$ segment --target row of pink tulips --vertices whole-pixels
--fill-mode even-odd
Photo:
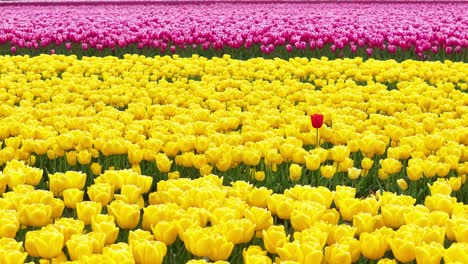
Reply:
[[[468,4],[464,3],[407,4],[323,3],[276,3],[269,5],[251,3],[235,4],[224,3],[210,4],[187,4],[162,5],[155,3],[136,3],[125,5],[100,5],[91,7],[85,4],[75,5],[27,5],[15,9],[10,5],[0,6],[2,17],[0,21],[0,45],[3,51],[14,53],[21,49],[35,50],[40,49],[56,49],[60,47],[71,52],[77,51],[132,48],[137,49],[154,49],[176,53],[181,50],[189,49],[202,50],[249,49],[268,54],[280,50],[287,52],[298,50],[326,50],[333,53],[356,52],[362,51],[371,57],[374,53],[394,54],[404,52],[412,52],[420,57],[425,55],[466,53],[468,45]]]

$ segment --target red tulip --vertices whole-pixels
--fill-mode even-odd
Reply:
[[[315,115],[311,115],[311,121],[312,125],[314,128],[318,128],[322,127],[324,119],[324,118],[323,114],[313,114]]]

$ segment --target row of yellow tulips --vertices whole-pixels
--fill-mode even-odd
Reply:
[[[454,191],[448,179],[440,179],[429,186],[431,194],[425,197],[424,205],[417,204],[414,197],[386,192],[379,192],[368,197],[356,198],[356,188],[338,185],[334,191],[327,188],[296,185],[280,194],[264,187],[256,187],[244,181],[233,182],[228,186],[223,185],[223,179],[212,174],[194,180],[182,178],[157,182],[157,189],[152,188],[153,178],[130,170],[111,170],[103,172],[87,186],[86,173],[71,171],[48,175],[47,188],[35,189],[41,170],[29,166],[19,161],[8,162],[0,177],[2,181],[6,178],[7,187],[0,188],[2,195],[0,199],[0,262],[5,263],[23,263],[26,259],[57,262],[70,260],[82,263],[160,263],[164,260],[180,263],[195,257],[218,261],[257,263],[344,263],[378,260],[382,263],[392,263],[392,257],[400,262],[437,263],[443,258],[446,263],[466,263],[468,259],[468,206],[449,195]],[[12,178],[25,177],[27,183],[11,186]]]
[[[0,97],[4,103],[0,107],[0,167],[12,160],[24,160],[49,172],[64,172],[70,168],[96,174],[111,167],[130,168],[152,176],[159,175],[167,179],[169,171],[178,169],[183,177],[214,173],[231,177],[254,174],[256,179],[275,191],[278,178],[284,190],[296,182],[333,187],[341,183],[355,185],[361,195],[366,190],[384,189],[409,193],[421,200],[427,193],[427,184],[439,177],[450,178],[461,201],[468,201],[464,185],[468,168],[468,135],[465,126],[468,109],[467,83],[468,67],[462,62],[375,61],[358,58],[337,60],[296,58],[288,61],[277,59],[270,60],[261,58],[242,61],[225,57],[208,59],[194,55],[190,58],[126,55],[123,59],[67,56],[43,55],[31,58],[26,56],[0,56]],[[323,114],[323,124],[317,129],[312,128],[310,118],[315,113]],[[13,180],[26,184],[22,177]],[[426,193],[417,194],[423,188]]]

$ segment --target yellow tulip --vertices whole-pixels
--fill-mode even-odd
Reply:
[[[433,211],[429,213],[429,219],[432,226],[436,225],[437,226],[445,227],[446,223],[446,222],[449,218],[449,216],[446,212],[438,211]]]
[[[273,191],[264,187],[259,187],[261,188],[253,188],[247,196],[247,202],[252,206],[260,207],[264,208],[268,205],[267,201],[269,196],[271,195]]]
[[[392,259],[385,258],[380,260],[376,263],[379,264],[397,264],[396,260]]]
[[[281,247],[289,240],[289,236],[286,236],[285,229],[284,231],[284,226],[272,226],[267,229],[268,230],[263,230],[263,240],[265,248],[269,253],[273,254],[277,254],[277,249]]]
[[[168,175],[168,179],[179,179],[180,177],[180,173],[179,171],[175,171],[173,172],[169,172]]]
[[[281,247],[277,249],[278,254],[282,261],[299,261],[300,254],[302,253],[301,250],[301,244],[297,241],[293,241],[295,242],[288,242],[286,243]]]
[[[457,198],[446,195],[440,194],[434,194],[436,195],[427,196],[425,199],[425,206],[431,211],[443,211],[451,215],[454,206],[457,202]]]
[[[91,171],[93,174],[93,175],[97,176],[101,174],[102,170],[102,166],[98,163],[93,162],[90,166]]]
[[[144,205],[144,201],[142,196],[141,195],[141,189],[137,186],[124,184],[121,189],[120,194],[114,194],[114,198],[117,200],[121,200],[129,204],[137,204],[141,207],[145,206]]]
[[[361,247],[361,252],[363,256],[371,260],[376,260],[381,259],[384,255],[388,247],[387,242],[387,238],[381,234],[376,232],[374,233],[367,233],[365,232],[360,234],[359,240]]]
[[[294,200],[288,197],[284,197],[283,195],[276,194],[272,194],[268,199],[268,208],[272,213],[273,214],[277,214],[279,218],[284,219],[289,219],[293,210],[294,204]]]
[[[255,230],[255,224],[249,220],[244,218],[245,219],[240,219],[236,220],[232,219],[219,224],[215,228],[227,241],[231,242],[236,245],[237,244],[245,243],[249,242],[253,238]]]
[[[263,182],[265,180],[265,176],[266,176],[264,171],[256,171],[254,175],[255,180],[260,181],[258,182]]]
[[[338,163],[342,162],[343,161],[349,156],[350,152],[349,148],[346,146],[340,145],[338,146],[334,146],[334,147],[330,149],[330,158],[334,161]]]
[[[7,183],[7,176],[5,175],[1,172],[0,173],[0,195],[4,193],[6,189]]]
[[[72,188],[83,189],[85,184],[86,178],[86,174],[84,173],[72,171],[68,171],[65,173],[57,173],[49,175],[50,191],[53,192],[54,196],[61,196],[63,191],[67,189]]]
[[[106,263],[113,264],[122,263],[117,260],[115,260],[111,257],[107,255],[97,254],[92,254],[94,255],[83,256],[80,260],[81,263],[87,264]]]
[[[142,229],[147,230],[151,230],[151,226],[155,225],[161,221],[170,221],[175,220],[178,215],[179,217],[179,208],[177,204],[169,203],[171,204],[151,205],[143,208],[143,212]]]
[[[95,254],[101,254],[105,245],[106,239],[106,234],[102,232],[96,232],[92,231],[86,234],[92,240],[93,244],[93,248],[92,253]]]
[[[25,242],[25,248],[27,252],[30,256],[36,257],[40,257],[46,259],[51,259],[57,257],[62,253],[62,249],[64,242],[64,238],[63,234],[58,231],[54,229],[44,229],[46,230],[30,231],[26,233]]]
[[[448,249],[447,248],[443,257],[445,263],[468,263],[468,247],[466,243],[453,243]]]
[[[152,233],[148,231],[140,229],[136,229],[138,230],[131,231],[129,232],[128,239],[128,243],[131,247],[135,241],[138,240],[154,240],[154,237]]]
[[[69,151],[67,152],[66,153],[66,160],[68,165],[72,166],[76,166],[77,162],[77,156],[76,151]]]
[[[358,261],[361,256],[361,248],[359,240],[349,237],[342,240],[341,240],[340,244],[347,245],[349,246],[349,250],[351,257],[352,264]]]
[[[361,201],[361,206],[362,212],[367,213],[369,213],[374,216],[377,215],[380,208],[381,203],[374,198],[373,197],[369,197],[362,200]]]
[[[430,226],[430,224],[429,213],[416,210],[413,210],[409,211],[404,214],[405,224],[407,225],[412,224],[417,225],[421,227]]]
[[[413,261],[416,257],[415,252],[415,248],[416,246],[414,242],[410,240],[398,238],[393,238],[389,239],[389,244],[393,253],[393,254],[398,261],[402,262],[406,262]]]
[[[171,168],[172,162],[165,154],[159,154],[155,156],[155,158],[156,164],[159,171],[164,173],[165,172],[169,172]]]
[[[397,182],[397,184],[402,191],[406,191],[408,188],[408,183],[403,179],[398,179]]]
[[[234,246],[233,242],[228,242],[225,238],[220,235],[216,233],[211,233],[205,229],[202,229],[201,227],[196,226],[187,229],[183,234],[185,246],[190,252],[196,256],[201,257],[208,257],[211,261],[226,260],[230,256]]]
[[[449,174],[450,170],[450,164],[442,163],[438,162],[440,163],[437,163],[436,171],[436,175],[439,177],[445,177]]]
[[[339,244],[334,244],[325,248],[325,255],[327,263],[334,264],[334,263],[338,264],[338,263],[342,264],[347,263],[352,263],[351,253],[350,252],[349,245]]]
[[[267,252],[262,250],[262,248],[258,246],[249,246],[249,248],[243,250],[243,259],[244,263],[249,264],[270,264],[272,263],[271,259],[267,256]]]
[[[167,252],[167,248],[165,244],[158,241],[136,240],[133,246],[133,255],[136,263],[153,263],[157,264],[162,262]]]
[[[110,215],[114,216],[119,227],[125,229],[131,229],[135,228],[138,224],[140,219],[140,209],[138,205],[134,205],[128,204],[122,201],[114,201],[107,206],[108,212]]]
[[[122,263],[127,264],[136,263],[136,261],[137,260],[133,259],[137,257],[132,254],[132,249],[128,244],[124,243],[117,243],[119,244],[114,244],[107,246],[103,249],[103,255],[109,256],[112,260],[118,263]]]
[[[455,234],[455,238],[457,242],[462,243],[468,243],[468,223],[457,223],[452,229]]]
[[[28,226],[39,227],[45,226],[52,222],[52,208],[50,205],[40,204],[24,204],[19,207],[18,213],[20,224]]]
[[[381,208],[383,219],[385,226],[393,228],[398,228],[403,225],[405,224],[405,220],[404,215],[405,213],[410,211],[412,209],[411,208],[407,206],[395,205],[389,204],[391,205],[386,205],[381,207]]]
[[[26,252],[24,252],[17,250],[8,250],[0,249],[0,261],[3,263],[25,263],[26,259],[28,255]]]
[[[76,156],[76,160],[77,160],[79,164],[84,165],[89,165],[87,164],[91,163],[92,155],[88,150],[82,150],[81,152],[80,150]],[[67,154],[67,162],[68,160],[68,152]]]
[[[38,185],[42,178],[43,174],[43,170],[41,169],[29,167],[26,167],[25,171],[27,174],[25,180],[25,184],[31,185],[34,186]]]
[[[63,191],[63,197],[65,205],[68,208],[76,208],[76,204],[80,202],[82,202],[84,193],[84,191],[82,191],[76,188],[71,188],[73,189],[67,189]]]
[[[46,227],[44,228],[52,228],[60,232],[64,235],[64,242],[68,241],[69,238],[74,234],[79,234],[83,233],[84,227],[84,223],[80,220],[75,219],[71,218],[61,218],[56,220],[55,220],[54,224]]]
[[[119,233],[119,228],[115,225],[114,221],[114,217],[109,215],[105,215],[97,214],[99,215],[92,216],[92,230],[95,232],[105,233],[105,244],[108,245],[113,244],[116,240]]]
[[[449,182],[445,180],[436,180],[432,185],[428,184],[432,196],[433,196],[437,194],[448,195],[450,195],[452,191],[452,188]]]
[[[154,235],[155,239],[162,242],[166,245],[169,246],[173,244],[177,238],[178,232],[177,228],[174,222],[165,221],[161,221],[151,227],[153,235]]]
[[[128,152],[128,159],[130,163],[130,164],[135,165],[140,164],[141,160],[142,162],[144,152],[142,149],[136,148],[130,148]]]
[[[330,209],[328,209],[322,214],[321,219],[321,220],[325,222],[333,225],[337,225],[340,219],[340,213],[334,208]]]
[[[14,210],[0,209],[0,237],[10,238],[14,238],[20,226],[18,213]]]
[[[449,181],[448,181],[453,191],[459,191],[460,187],[461,189],[462,183],[462,178],[460,177],[453,177],[449,178]]]
[[[86,255],[91,255],[93,252],[93,240],[89,237],[87,235],[79,234],[74,234],[76,235],[72,235],[70,239],[66,242],[66,246],[71,259],[72,260],[77,260]]]
[[[443,244],[445,239],[445,227],[434,226],[432,227],[425,227],[423,230],[422,228],[423,234],[422,238],[423,242],[428,243],[428,244],[434,242],[441,244]],[[463,232],[455,232],[458,234],[463,235]],[[468,231],[468,227],[466,230]],[[465,240],[468,241],[468,239]]]
[[[292,181],[297,181],[301,178],[302,172],[302,167],[297,164],[294,164],[294,163],[290,165],[289,170],[289,176]]]
[[[261,231],[268,228],[273,225],[273,219],[272,215],[270,211],[266,209],[257,207],[252,207],[244,212],[245,218],[249,219],[251,222],[255,224],[255,230],[257,231]]]
[[[420,180],[423,174],[423,170],[421,166],[419,165],[411,165],[407,167],[407,174],[408,178],[412,181],[416,181]]]
[[[103,206],[99,203],[91,201],[82,201],[84,202],[77,203],[76,206],[77,217],[81,220],[87,225],[91,224],[92,217],[97,215],[101,213],[102,207]]]
[[[307,169],[310,170],[314,171],[319,169],[321,164],[321,159],[319,155],[315,154],[309,154],[311,155],[307,155],[304,157],[305,159]]]
[[[108,183],[96,183],[88,187],[87,193],[88,195],[90,200],[96,202],[100,203],[102,206],[106,206],[109,204],[112,199],[114,193],[114,189],[112,185]]]
[[[344,224],[341,225],[333,226],[329,233],[329,235],[327,239],[327,244],[330,245],[337,243],[339,243],[343,240],[347,238],[353,238],[356,233],[357,229],[354,227]]]
[[[345,198],[347,199],[338,200],[340,213],[344,221],[352,221],[354,216],[359,213],[361,212],[361,201],[360,199],[352,198]]]
[[[5,171],[6,183],[10,189],[12,189],[16,186],[18,185],[25,184],[26,182],[26,174],[20,171],[14,170],[16,171],[7,171],[6,166],[4,170]]]
[[[347,173],[349,171],[347,170],[353,167],[353,165],[354,161],[351,158],[347,157],[346,156],[345,160],[339,163],[338,164],[338,172],[343,172]]]
[[[361,174],[361,169],[359,169],[352,167],[353,168],[348,168],[347,172],[348,178],[350,178],[352,180],[356,180]]]
[[[337,209],[341,209],[340,208],[341,201],[349,198],[350,199],[354,198],[356,194],[356,189],[351,187],[339,185],[335,187],[337,188],[336,189],[334,197],[334,202]]]
[[[370,233],[374,231],[375,230],[376,218],[372,215],[368,213],[358,213],[353,216],[353,226],[356,227],[356,234],[359,235],[365,232]]]
[[[336,172],[336,167],[331,165],[324,165],[320,167],[320,171],[322,176],[327,179],[332,179]]]
[[[393,174],[400,172],[402,166],[400,162],[401,161],[399,161],[395,159],[388,158],[384,159],[379,161],[379,162],[382,167],[382,169],[385,173],[390,175]]]
[[[367,157],[366,157],[362,159],[361,164],[361,168],[365,170],[370,170],[372,168],[373,164],[374,161],[371,159]]]

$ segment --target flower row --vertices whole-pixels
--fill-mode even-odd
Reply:
[[[88,5],[70,5],[65,9],[60,5],[23,6],[13,11],[9,6],[2,7],[3,21],[0,25],[0,43],[3,53],[34,53],[38,50],[44,52],[85,53],[89,50],[139,52],[150,49],[156,53],[196,53],[206,51],[224,50],[243,57],[254,57],[272,53],[283,57],[293,51],[317,57],[324,55],[340,57],[361,55],[391,58],[406,54],[424,59],[444,57],[453,54],[456,59],[466,61],[466,49],[468,45],[466,3],[440,3],[428,4],[416,3],[408,4],[388,3],[384,5],[367,3],[274,3],[268,6],[252,3],[238,4],[226,3],[204,4],[189,4],[162,5],[155,3],[132,3],[127,5],[99,5],[92,8]],[[132,9],[132,13],[122,14],[122,8]]]
[[[48,175],[48,188],[38,189],[31,185],[19,184],[5,192],[0,199],[0,260],[12,263],[23,263],[27,258],[60,261],[72,260],[81,263],[98,263],[113,261],[120,263],[161,263],[169,251],[181,254],[174,261],[180,263],[193,257],[207,258],[213,261],[227,260],[234,261],[235,256],[233,252],[243,248],[244,263],[288,263],[292,261],[299,263],[319,263],[322,259],[330,263],[352,263],[364,259],[377,260],[392,256],[400,262],[439,263],[442,257],[446,263],[467,262],[468,206],[451,197],[452,187],[446,180],[439,180],[430,186],[431,194],[426,197],[424,205],[415,205],[416,200],[409,196],[383,192],[364,198],[356,198],[356,188],[338,185],[334,191],[324,187],[296,186],[279,195],[264,187],[257,188],[245,181],[232,182],[229,186],[223,186],[223,179],[212,174],[198,179],[175,179],[157,182],[156,190],[152,188],[152,178],[129,170],[103,172],[88,185],[84,173],[73,171]],[[8,179],[19,176],[11,173],[16,169],[29,177],[28,170],[38,171],[14,160],[3,171]],[[181,259],[182,252],[187,253],[187,259]],[[448,247],[446,241],[452,241]]]
[[[292,180],[311,180],[310,172],[318,173],[326,179],[333,179],[336,174],[347,174],[351,180],[363,181],[367,178],[385,180],[396,175],[405,191],[405,182],[436,177],[453,177],[455,182],[464,184],[468,168],[468,135],[463,117],[468,113],[466,88],[467,83],[466,64],[449,62],[381,61],[355,59],[335,60],[295,59],[291,61],[258,59],[245,61],[233,60],[227,56],[215,59],[167,57],[146,58],[137,56],[77,59],[73,56],[46,56],[35,57],[1,57],[2,73],[0,95],[4,102],[0,108],[3,117],[0,121],[0,165],[17,158],[32,163],[36,160],[50,172],[64,171],[71,167],[86,165],[95,174],[117,164],[111,164],[114,156],[125,156],[118,168],[133,168],[148,173],[166,173],[175,168],[194,169],[203,175],[233,171],[233,175],[250,174],[250,169],[264,171],[267,175],[258,174],[256,180],[274,183],[270,172]],[[324,123],[319,129],[312,128],[309,115],[323,112]],[[26,183],[24,179],[16,178],[17,182]],[[292,172],[285,175],[283,168]],[[145,170],[151,164],[153,171]]]

